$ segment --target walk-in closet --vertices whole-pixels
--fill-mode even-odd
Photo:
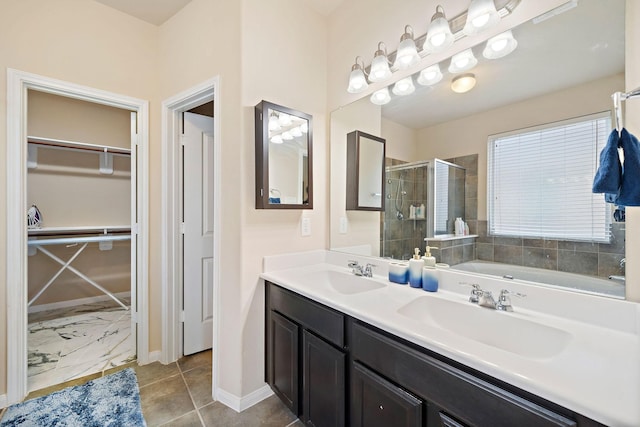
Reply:
[[[28,150],[26,208],[28,228],[28,389],[32,391],[121,365],[136,360],[136,329],[132,327],[131,306],[135,304],[135,253],[132,249],[132,208],[136,206],[135,184],[136,180],[135,144],[131,144],[136,115],[131,111],[29,89],[27,118]]]

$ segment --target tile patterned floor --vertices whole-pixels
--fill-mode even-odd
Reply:
[[[92,379],[129,367],[133,367],[138,378],[143,414],[149,427],[209,426],[232,427],[302,427],[303,425],[279,400],[275,395],[270,397],[240,413],[234,411],[211,398],[211,375],[212,361],[211,350],[182,358],[175,363],[164,365],[157,362],[143,366],[137,366],[135,362],[69,382],[30,393],[27,399],[38,397],[69,386],[80,384]]]
[[[131,362],[135,360],[135,348],[131,331],[131,312],[109,301],[68,308],[38,312],[29,314],[28,335],[28,390],[33,391],[96,373]]]

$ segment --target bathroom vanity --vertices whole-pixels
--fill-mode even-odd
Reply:
[[[627,304],[617,320],[634,322],[628,331],[613,331],[611,323],[603,327],[579,324],[580,312],[570,314],[571,319],[562,319],[524,307],[526,299],[514,301],[514,313],[500,313],[468,303],[468,289],[456,292],[460,282],[474,279],[473,275],[447,271],[441,279],[441,291],[433,294],[388,282],[382,275],[366,278],[351,275],[340,255],[319,251],[305,255],[265,258],[266,324],[266,380],[282,401],[309,426],[589,426],[611,425],[632,426],[640,423],[638,359],[637,310],[637,305],[621,301],[599,301],[604,304]],[[531,308],[548,298],[543,288],[541,299],[535,290],[529,294]],[[569,293],[555,290],[559,305],[564,305]],[[479,286],[491,289],[490,279],[476,277]],[[375,273],[384,273],[385,265],[379,265]]]

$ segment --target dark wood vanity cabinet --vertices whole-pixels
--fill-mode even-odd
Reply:
[[[345,319],[343,314],[267,282],[266,287],[266,381],[280,398],[305,424],[318,427],[339,427],[346,425],[346,358],[344,332]]]
[[[266,379],[276,394],[306,425],[337,427],[347,425],[355,427],[485,427],[604,427],[599,423],[456,362],[271,283],[266,282]]]

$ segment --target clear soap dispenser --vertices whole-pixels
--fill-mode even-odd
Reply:
[[[438,248],[436,247],[426,246],[425,251],[425,255],[421,258],[424,262],[425,266],[434,267],[436,266],[436,258],[431,254],[430,250],[433,249],[437,250]]]
[[[422,271],[425,264],[423,260],[420,256],[420,249],[415,247],[413,259],[409,260],[409,283],[411,287],[418,288],[422,288]]]

